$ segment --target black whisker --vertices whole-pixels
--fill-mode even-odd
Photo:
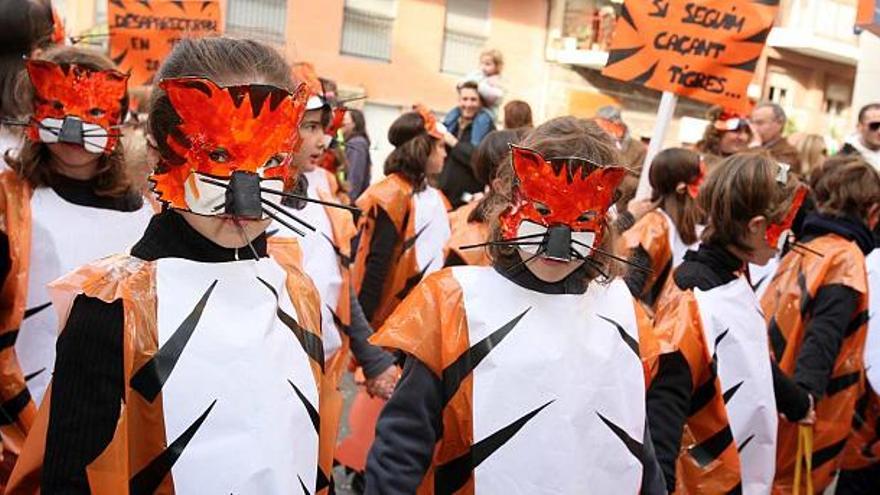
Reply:
[[[516,271],[517,273],[527,266],[527,264],[541,255],[542,255],[544,250],[542,246],[538,251],[531,256],[510,267],[509,271],[512,272]]]
[[[361,213],[359,208],[332,202],[328,202],[293,193],[277,191],[270,189],[261,187],[260,190],[265,193],[277,195],[314,203],[336,208],[344,209],[357,214]]]
[[[820,257],[824,258],[824,254],[817,251],[803,244],[796,241],[789,241],[789,244],[792,249],[797,248],[805,251]]]
[[[604,266],[598,261],[590,257],[586,257],[575,249],[571,249],[571,253],[575,258],[584,262],[588,264],[602,276],[604,280],[610,280],[611,276],[604,270]]]
[[[287,228],[301,236],[305,237],[306,233],[293,226],[270,211],[265,208],[262,208],[262,212],[272,219],[276,221]]]
[[[460,249],[464,250],[490,246],[525,246],[542,245],[544,242],[534,241],[524,241],[520,242],[516,241],[487,241],[487,242],[469,245],[459,246],[459,250]]]
[[[574,239],[572,239],[571,242],[591,250],[604,256],[606,256],[617,261],[625,264],[635,269],[648,273],[653,273],[652,269],[630,261],[618,256]]]
[[[264,204],[269,206],[278,212],[285,215],[291,219],[299,223],[305,227],[313,231],[317,231],[317,229],[313,226],[307,222],[299,218],[286,209],[267,200],[260,197],[260,201]]]
[[[251,242],[247,237],[246,233],[243,227],[237,219],[234,219],[234,223],[238,228],[243,240],[246,242],[252,253],[254,257],[254,260],[259,261],[259,256],[256,250]]]

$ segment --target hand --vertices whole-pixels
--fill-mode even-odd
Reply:
[[[816,421],[816,415],[814,397],[810,394],[808,394],[809,402],[809,408],[806,414],[798,423],[802,425],[814,425]]]
[[[365,385],[368,394],[372,397],[377,397],[387,401],[392,394],[400,378],[400,369],[396,366],[391,364],[387,369],[377,376],[366,380]]]
[[[455,147],[458,143],[459,141],[455,136],[448,132],[443,133],[443,139],[446,144],[450,147]]]
[[[649,199],[632,199],[627,205],[627,209],[633,216],[636,221],[637,221],[649,212],[660,206],[660,200],[652,201]]]

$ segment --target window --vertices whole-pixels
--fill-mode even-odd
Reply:
[[[285,40],[286,12],[287,0],[228,0],[226,11],[226,32],[230,35],[253,39],[276,45],[284,44]]]
[[[386,61],[390,61],[391,57],[392,33],[393,24],[396,17],[397,0],[345,0],[342,35],[340,52],[344,54]]]
[[[107,12],[108,6],[108,0],[95,0],[95,25],[97,26],[105,24],[108,22]]]
[[[441,71],[449,73],[463,75],[475,69],[478,65],[479,54],[488,39],[489,25],[489,0],[447,0],[447,6],[444,35],[443,57]]]
[[[787,88],[782,88],[774,86],[770,86],[768,92],[768,99],[772,102],[784,107],[788,102],[788,92]]]

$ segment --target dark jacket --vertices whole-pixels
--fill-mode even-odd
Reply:
[[[345,152],[348,165],[348,180],[350,187],[349,196],[353,204],[357,199],[367,188],[370,184],[371,180],[371,169],[372,163],[369,149],[371,144],[364,136],[356,135],[347,140],[345,144]]]

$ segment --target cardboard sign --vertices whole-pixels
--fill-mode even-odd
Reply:
[[[859,28],[867,30],[880,37],[880,0],[859,0],[858,6],[856,26]]]
[[[742,113],[748,112],[752,104],[746,94],[778,8],[778,0],[625,0],[615,28],[607,64],[602,73],[606,76],[663,91],[667,91],[708,103],[721,105],[730,110]]]
[[[122,72],[131,71],[130,84],[134,86],[153,84],[153,77],[164,59],[170,52],[174,42],[185,37],[198,37],[221,33],[221,16],[219,0],[108,0],[108,19],[110,38],[110,56]]]

